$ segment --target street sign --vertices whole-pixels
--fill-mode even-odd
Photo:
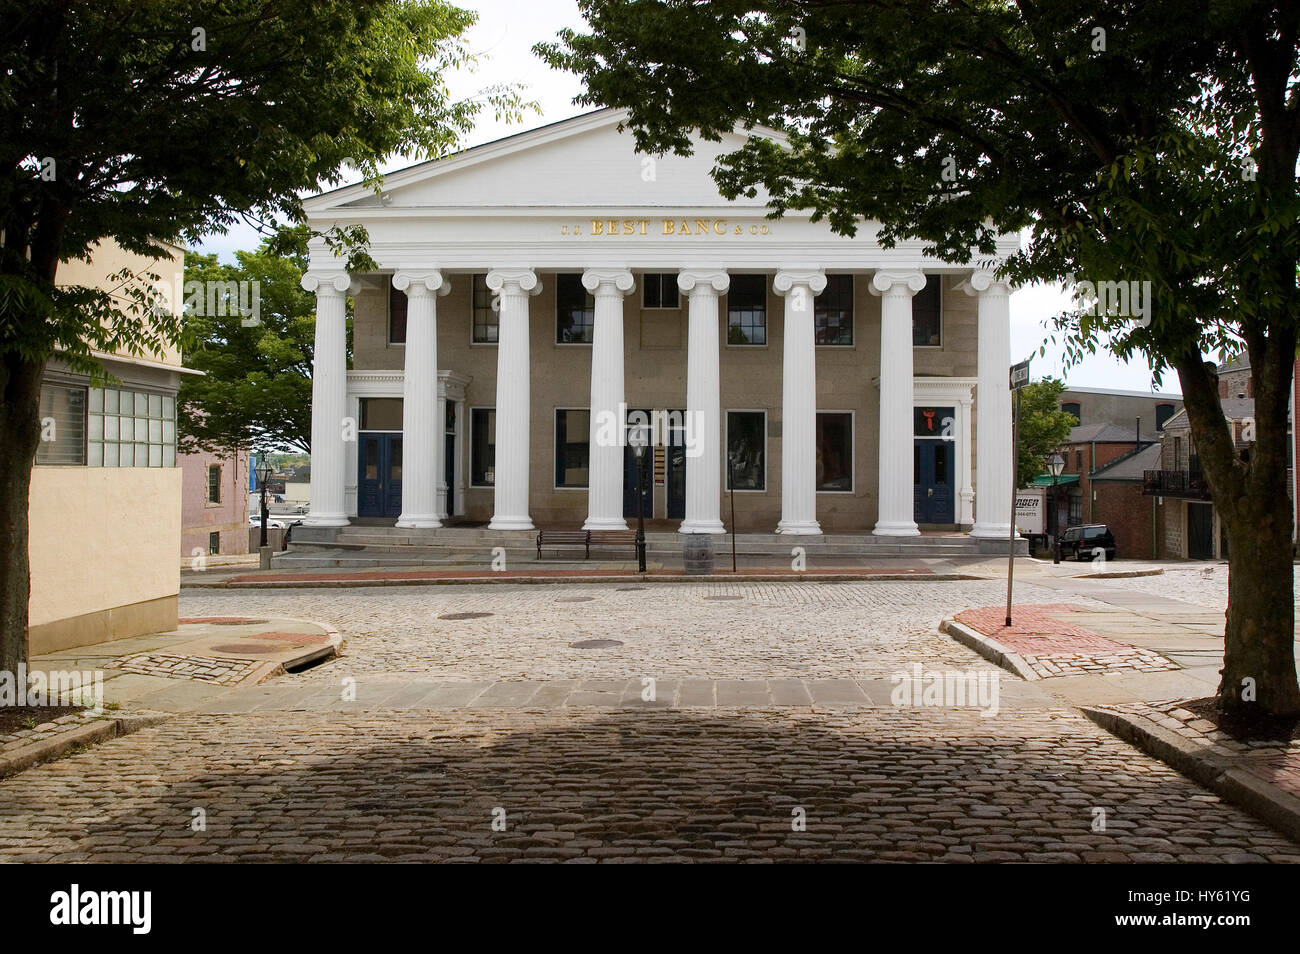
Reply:
[[[1010,367],[1010,389],[1017,390],[1026,386],[1029,382],[1029,360],[1025,360]]]

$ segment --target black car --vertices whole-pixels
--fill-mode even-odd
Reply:
[[[1105,524],[1091,524],[1067,528],[1062,535],[1060,543],[1062,560],[1072,558],[1079,561],[1094,559],[1096,549],[1102,548],[1108,561],[1116,558],[1116,546],[1113,534]]]

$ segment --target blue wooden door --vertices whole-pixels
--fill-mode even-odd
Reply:
[[[391,433],[362,432],[359,436],[358,472],[358,517],[399,517],[401,509],[402,435]]]
[[[948,440],[916,439],[914,443],[914,519],[919,524],[950,524],[954,522],[954,444]]]

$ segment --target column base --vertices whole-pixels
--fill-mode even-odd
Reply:
[[[919,536],[920,532],[915,522],[911,521],[903,522],[877,522],[872,532],[876,536]]]
[[[697,521],[690,523],[684,521],[679,527],[678,532],[684,534],[694,533],[699,534],[722,534],[727,532],[721,521]]]
[[[1008,540],[1010,537],[1011,529],[1010,524],[982,524],[977,522],[974,527],[970,532],[971,537]]]
[[[774,531],[779,534],[802,535],[822,535],[819,524],[816,520],[810,521],[793,521],[781,520]]]
[[[414,515],[408,516],[404,514],[397,520],[395,527],[400,528],[425,529],[439,528],[443,525],[436,515]]]
[[[535,528],[530,518],[526,515],[513,517],[501,516],[494,516],[488,525],[488,530],[531,530]]]
[[[344,527],[350,525],[350,521],[346,515],[341,513],[310,513],[303,521],[303,525],[311,527]]]
[[[626,519],[620,518],[603,518],[589,517],[581,528],[584,530],[616,530],[625,531],[629,529]]]

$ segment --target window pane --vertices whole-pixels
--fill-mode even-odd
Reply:
[[[674,309],[679,307],[679,293],[676,273],[648,273],[642,277],[643,299],[643,308],[663,308]]]
[[[162,440],[165,445],[174,446],[176,437],[175,432],[175,422],[171,420],[164,420],[162,423]]]
[[[147,418],[148,414],[148,401],[149,395],[143,392],[134,392],[134,416],[142,418]],[[124,409],[123,414],[128,412]]]
[[[163,449],[163,467],[175,467],[175,449],[174,445],[166,445]]]
[[[854,327],[853,294],[853,275],[833,274],[827,276],[827,287],[814,301],[814,313],[816,344],[846,346],[853,344]]]
[[[488,408],[476,408],[471,410],[471,484],[477,486],[490,486],[494,484],[495,448],[495,410]]]
[[[817,489],[823,491],[851,491],[853,487],[852,466],[852,415],[844,412],[825,412],[817,414]]]
[[[173,420],[175,416],[174,398],[165,395],[162,399],[163,405],[163,413],[162,415],[165,420]]]
[[[85,450],[87,417],[87,393],[85,388],[42,384],[39,400],[40,437],[35,460],[37,464],[51,466],[81,466],[86,464]]]
[[[766,297],[767,279],[765,275],[744,274],[732,276],[727,298],[728,330],[728,345],[766,345]]]
[[[119,391],[115,389],[104,389],[104,409],[106,413],[115,414],[119,413]]]
[[[139,417],[134,422],[134,439],[138,442],[147,442],[150,422],[147,417]]]
[[[486,283],[486,274],[475,274],[472,279],[472,320],[473,324],[472,339],[474,343],[494,343],[498,342],[499,322],[499,314],[494,306],[493,295]]]
[[[389,296],[389,310],[388,337],[389,343],[405,343],[407,330],[407,310],[408,302],[406,294],[394,287],[389,278],[388,282]]]
[[[148,422],[149,436],[149,442],[155,444],[161,444],[163,439],[163,421],[156,419],[152,419]]]
[[[149,467],[162,467],[163,449],[161,445],[154,444],[149,446]]]
[[[555,486],[560,487],[588,487],[589,474],[590,434],[589,436],[590,412],[586,410],[572,410],[556,409]]]
[[[144,443],[138,443],[134,445],[134,466],[139,467],[148,467],[148,445]]]
[[[92,388],[89,392],[89,410],[92,412],[103,412],[104,394],[103,389],[97,388]]]
[[[102,465],[106,467],[116,467],[118,463],[118,453],[119,445],[112,443],[106,443],[103,447],[103,452]]]
[[[102,466],[103,460],[104,445],[100,442],[92,442],[88,444],[88,466]]]
[[[400,431],[403,427],[403,403],[401,398],[363,398],[360,402],[360,429],[365,430]]]
[[[927,275],[925,287],[912,298],[913,315],[913,346],[939,346],[941,342],[941,277],[937,275]]]
[[[765,414],[761,412],[728,412],[727,418],[728,488],[739,490],[765,490]]]
[[[594,299],[582,284],[580,273],[563,273],[556,276],[557,343],[591,343],[594,323]]]
[[[108,416],[104,418],[103,432],[105,441],[117,441],[119,438],[119,418],[116,416]]]
[[[161,418],[162,414],[162,406],[163,400],[161,395],[155,394],[148,395],[149,405],[149,416],[152,418]]]

